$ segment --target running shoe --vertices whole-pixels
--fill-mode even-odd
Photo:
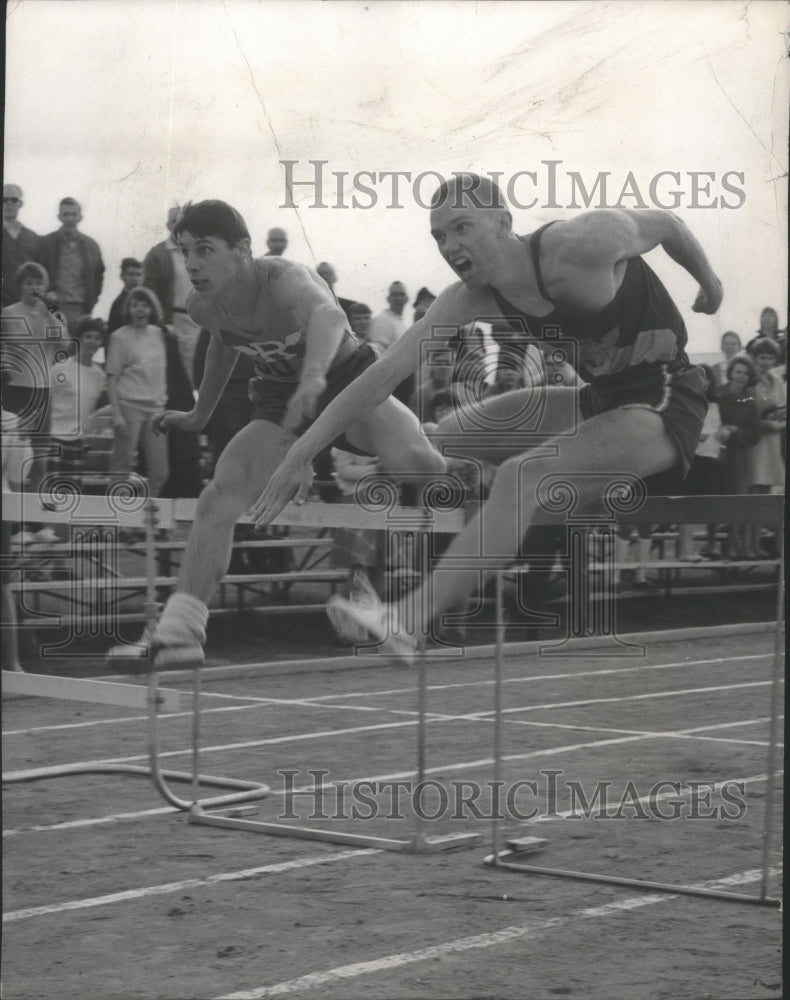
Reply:
[[[133,643],[122,643],[115,645],[107,652],[106,657],[109,660],[126,659],[143,659],[148,657],[151,640],[153,635],[153,631],[151,627],[146,625],[140,637],[140,639]]]
[[[154,630],[146,626],[139,640],[134,643],[119,644],[111,648],[106,659],[115,661],[132,659],[137,660],[153,657],[154,668],[197,666],[202,665],[205,659],[202,643],[197,636],[186,631],[172,631],[162,634],[160,627]]]
[[[52,528],[44,527],[36,532],[33,537],[33,541],[36,543],[53,544],[58,543],[60,539],[56,532]]]
[[[158,669],[176,667],[194,667],[201,666],[205,660],[205,655],[203,645],[195,635],[169,636],[165,638],[157,634],[153,639],[151,648],[152,650],[154,667]]]
[[[206,636],[202,629],[198,632],[177,619],[164,617],[159,622],[151,639],[151,651],[154,667],[158,669],[169,667],[193,667],[202,665],[205,658],[203,646]]]
[[[355,605],[366,606],[373,606],[380,605],[380,599],[364,571],[356,568],[352,573],[348,600]],[[361,645],[369,641],[369,635],[366,629],[361,629],[352,622],[344,620],[336,624],[330,613],[330,619],[338,639],[344,645]]]
[[[344,637],[363,636],[363,641],[372,641],[380,645],[381,650],[407,665],[411,665],[415,656],[417,645],[413,636],[397,632],[397,618],[394,606],[384,604],[377,598],[363,602],[347,599],[339,595],[332,595],[327,604],[327,614],[337,634]],[[353,640],[358,644],[360,639]]]

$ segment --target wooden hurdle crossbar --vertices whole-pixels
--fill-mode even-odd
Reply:
[[[782,698],[784,639],[784,554],[783,535],[784,495],[750,495],[705,497],[647,497],[636,512],[625,512],[615,517],[622,523],[673,523],[678,524],[759,522],[773,527],[780,556],[769,715],[769,733],[766,775],[766,804],[762,833],[760,890],[758,894],[737,893],[700,886],[569,870],[529,864],[519,859],[546,846],[546,841],[534,837],[508,838],[508,847],[502,848],[502,818],[492,809],[491,853],[483,862],[493,867],[530,875],[546,876],[635,889],[656,891],[779,908],[782,900],[768,894],[776,798],[777,759]],[[503,712],[502,685],[503,663],[506,656],[504,606],[504,576],[506,571],[499,569],[495,573],[497,630],[494,660],[493,712],[494,730],[494,787],[501,787],[503,755]],[[558,647],[544,646],[539,652],[550,653]]]
[[[103,680],[85,679],[2,670],[2,688],[3,696],[13,695],[31,697],[40,697],[142,709],[148,708],[149,693],[144,685],[110,682]],[[181,691],[158,688],[157,693],[157,703],[161,711],[178,712],[184,708],[185,698]]]

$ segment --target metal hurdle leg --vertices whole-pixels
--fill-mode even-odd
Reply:
[[[259,783],[199,774],[196,766],[191,773],[161,769],[159,764],[157,715],[161,711],[180,711],[182,704],[182,693],[175,690],[162,690],[158,688],[156,671],[149,669],[147,690],[134,684],[21,673],[3,672],[4,694],[53,698],[148,709],[150,766],[101,762],[61,765],[4,773],[3,782],[8,784],[86,774],[127,774],[152,779],[156,787],[169,804],[179,809],[189,810],[193,803],[174,794],[167,784],[167,780],[189,783],[196,789],[198,784],[233,790],[232,793],[204,800],[203,805],[228,806],[269,795],[269,787]],[[155,505],[149,501],[146,510],[145,528],[146,532],[147,617],[149,625],[154,625],[156,611],[155,588],[156,576],[154,534],[157,522]]]
[[[206,813],[205,808],[217,804],[215,800],[195,800],[189,811],[189,823],[270,835],[398,852],[419,854],[445,851],[478,844],[482,836],[478,833],[458,833],[436,836],[425,835],[423,816],[415,815],[414,830],[411,836],[402,839],[335,830],[324,827],[305,827],[278,821],[266,821]],[[427,669],[427,657],[419,655],[417,665],[418,674],[417,693],[417,718],[416,787],[421,787],[425,777],[426,745]],[[427,532],[421,532],[418,543],[425,552]],[[196,699],[195,744],[197,748],[197,719],[199,707]],[[197,756],[194,757],[194,770],[197,771]],[[199,679],[199,668],[195,669],[195,677]]]
[[[768,786],[762,865],[762,879],[760,895],[736,893],[692,885],[680,885],[651,880],[644,880],[524,864],[513,859],[532,849],[531,840],[542,847],[537,838],[524,838],[521,848],[518,841],[511,841],[514,847],[500,851],[498,809],[492,810],[492,853],[484,858],[485,865],[525,874],[548,876],[642,890],[649,890],[779,908],[782,899],[767,896],[767,883],[769,872],[770,828],[773,812],[773,787],[775,772],[775,748],[777,739],[781,664],[781,609],[777,622],[775,664],[771,714],[771,735],[769,747]],[[496,593],[497,639],[495,650],[494,694],[494,786],[498,792],[501,778],[502,744],[502,711],[501,688],[502,661],[504,657],[504,639],[501,571],[497,571]],[[782,576],[780,571],[780,610],[783,603],[782,592]]]
[[[784,614],[785,580],[784,527],[781,519],[775,526],[775,539],[779,548],[779,575],[777,589],[777,610],[776,627],[774,635],[774,666],[771,691],[769,744],[767,763],[767,783],[762,850],[762,865],[761,898],[768,899],[768,876],[770,865],[770,855],[772,844],[772,831],[775,809],[777,767],[776,762],[779,737],[779,718],[782,704],[781,689],[784,673]]]
[[[502,698],[501,689],[505,631],[503,611],[504,599],[503,570],[496,570],[495,584],[496,632],[495,642],[494,705],[494,739],[492,798],[492,855],[495,864],[499,857],[499,798],[502,785],[501,776],[502,748]],[[497,801],[493,801],[493,795],[497,796]]]
[[[460,833],[431,837],[424,834],[424,822],[420,816],[415,817],[415,830],[412,836],[402,839],[328,829],[324,827],[304,827],[277,821],[265,821],[206,813],[205,807],[212,802],[194,802],[189,813],[189,822],[193,824],[240,830],[276,836],[361,847],[397,852],[419,854],[440,852],[478,844],[482,838],[476,833]],[[421,657],[419,663],[417,737],[417,781],[419,786],[424,779],[425,767],[425,723],[426,667],[425,658]]]
[[[156,788],[167,802],[174,807],[187,812],[197,807],[210,808],[229,808],[267,797],[270,793],[269,786],[258,782],[201,775],[199,771],[200,669],[196,664],[193,676],[192,732],[193,736],[192,759],[192,773],[185,775],[178,773],[178,780],[188,780],[192,786],[192,799],[188,800],[177,796],[168,785],[166,779],[176,773],[163,771],[159,763],[159,737],[158,716],[162,701],[158,691],[158,676],[153,664],[153,659],[149,657],[148,684],[148,722],[150,775]],[[146,585],[146,620],[150,632],[155,627],[157,607],[155,589],[156,567],[155,534],[157,523],[157,506],[152,500],[145,507]],[[200,800],[199,795],[200,783],[232,789],[230,793]]]

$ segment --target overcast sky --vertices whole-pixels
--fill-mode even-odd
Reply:
[[[339,272],[338,294],[382,308],[389,281],[403,279],[412,296],[422,284],[437,292],[454,278],[432,245],[425,202],[437,182],[424,172],[495,171],[523,207],[513,210],[518,232],[528,232],[552,218],[570,217],[585,205],[672,206],[698,235],[725,284],[725,301],[717,317],[698,317],[690,311],[696,287],[659,249],[649,256],[685,313],[692,352],[715,351],[721,331],[732,328],[748,336],[763,305],[774,305],[786,325],[787,215],[788,6],[780,2],[613,2],[468,3],[161,0],[12,0],[7,9],[5,181],[20,184],[26,193],[22,221],[41,234],[55,229],[59,197],[71,194],[84,204],[83,230],[100,242],[108,269],[100,314],[118,291],[120,257],[141,256],[165,235],[164,218],[171,202],[217,196],[233,203],[248,220],[256,253],[264,253],[267,228],[282,225],[291,238],[287,256],[311,265],[329,259]],[[316,174],[310,160],[325,160],[322,196],[310,184],[296,187],[289,208],[284,160],[294,161],[293,180],[310,181]],[[395,204],[391,171],[401,171]]]

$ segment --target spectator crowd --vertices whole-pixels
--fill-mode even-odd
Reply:
[[[197,496],[208,473],[230,439],[251,418],[247,384],[254,373],[249,359],[241,355],[201,442],[196,433],[175,431],[167,437],[153,433],[152,418],[164,409],[190,410],[202,379],[209,334],[195,325],[185,310],[190,283],[180,250],[171,234],[179,209],[171,208],[164,223],[168,235],[143,255],[122,258],[119,288],[106,318],[93,315],[104,285],[105,267],[99,244],[82,231],[82,207],[74,197],[63,197],[58,206],[59,229],[40,237],[22,224],[23,193],[19,185],[5,184],[3,198],[2,313],[3,420],[13,420],[13,436],[31,438],[26,472],[13,471],[19,485],[34,491],[51,471],[79,477],[89,445],[97,434],[112,435],[107,474],[111,477],[143,473],[153,496]],[[765,307],[749,337],[728,329],[721,339],[721,360],[707,368],[709,409],[696,456],[683,489],[687,494],[760,493],[783,490],[786,411],[786,335],[773,308]],[[577,376],[562,351],[541,352],[534,344],[497,347],[486,324],[472,324],[449,341],[426,342],[418,372],[399,386],[396,395],[415,412],[429,436],[441,419],[461,405],[535,384],[575,384]],[[338,273],[330,262],[322,261],[316,269],[345,311],[351,331],[381,356],[409,327],[410,294],[402,281],[393,279],[379,311],[364,302],[337,296]],[[678,553],[682,559],[758,559],[775,555],[759,523],[721,529],[708,524],[702,548],[695,550],[693,529],[681,529]],[[366,460],[336,451],[320,460],[318,478],[323,497],[352,500],[359,480],[376,471],[376,456]],[[381,545],[346,531],[338,539],[338,559],[349,567],[349,590],[381,585]],[[454,472],[470,497],[485,491],[490,471],[478,463],[457,462]],[[649,531],[639,537],[618,539],[619,562],[626,559],[629,546],[643,563],[651,543]],[[289,242],[284,229],[268,230],[267,255],[285,256]],[[414,321],[423,316],[436,296],[423,286],[411,303]],[[19,538],[47,540],[46,530],[22,524]],[[642,572],[636,582],[649,589],[650,583]]]

